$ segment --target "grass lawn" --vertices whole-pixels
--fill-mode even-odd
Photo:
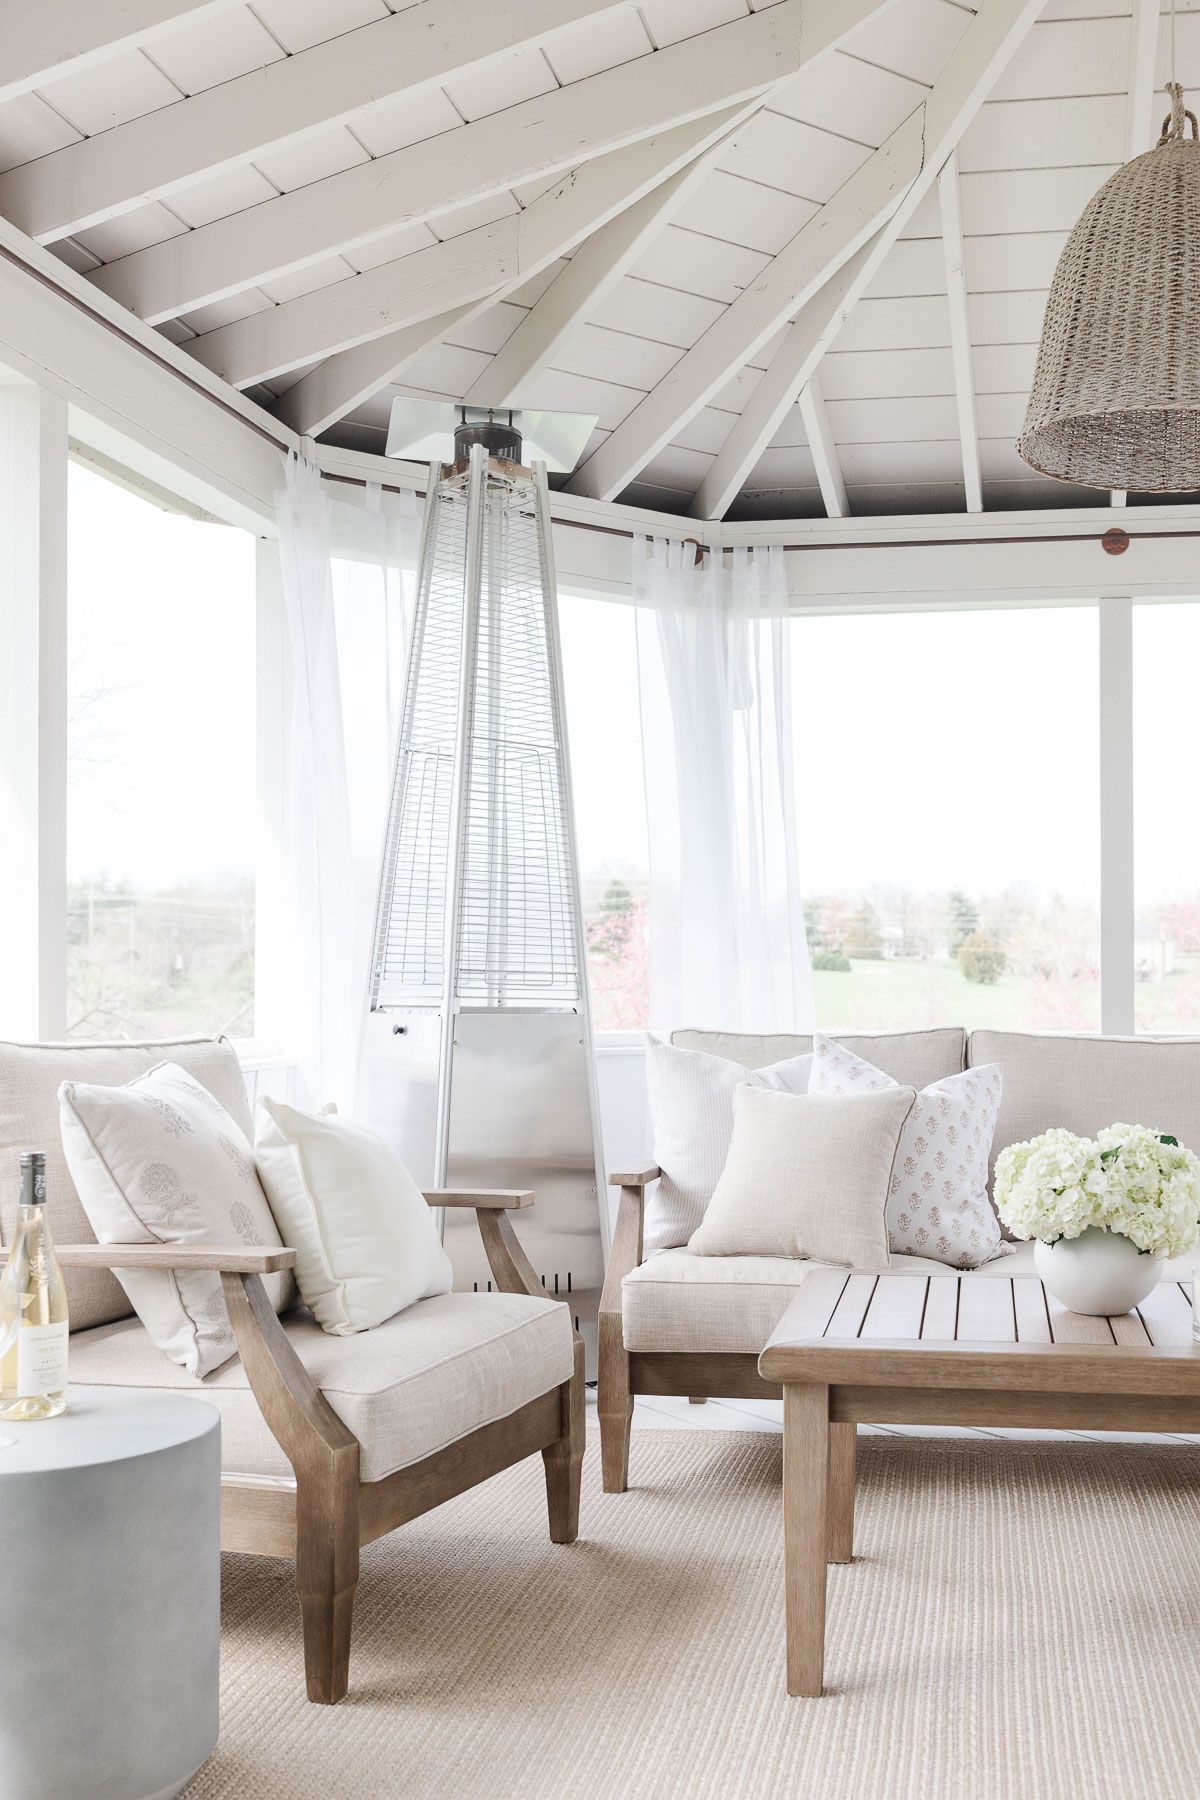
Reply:
[[[885,1030],[946,1025],[974,1028],[1070,1030],[1097,1031],[1099,1027],[1099,981],[1056,983],[1009,975],[992,985],[967,981],[956,963],[948,961],[854,960],[850,973],[815,971],[813,977],[816,1022],[824,1029]]]

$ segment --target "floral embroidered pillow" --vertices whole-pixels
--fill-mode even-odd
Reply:
[[[282,1242],[260,1183],[251,1147],[236,1121],[202,1084],[176,1064],[164,1062],[121,1088],[64,1081],[59,1090],[60,1121],[67,1164],[92,1228],[101,1244],[208,1243],[225,1246],[278,1247]],[[194,1376],[205,1376],[233,1356],[236,1349],[224,1302],[220,1274],[210,1271],[117,1270],[117,1275],[133,1307],[160,1349]],[[267,1277],[266,1285],[277,1311],[292,1302],[295,1286],[290,1276]]]
[[[935,1081],[920,1092],[902,1132],[893,1169],[887,1209],[889,1248],[893,1254],[916,1254],[958,1268],[974,1268],[1007,1251],[987,1190],[990,1151],[1001,1095],[1001,1069],[994,1063]],[[898,1086],[891,1077],[818,1031],[814,1036],[813,1065],[808,1092],[838,1097]]]

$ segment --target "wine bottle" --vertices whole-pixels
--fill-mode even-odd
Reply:
[[[5,1350],[0,1362],[0,1418],[17,1422],[45,1419],[63,1413],[67,1402],[68,1307],[65,1287],[55,1254],[46,1212],[45,1158],[40,1152],[21,1154],[21,1192],[14,1240],[0,1279],[0,1344]]]

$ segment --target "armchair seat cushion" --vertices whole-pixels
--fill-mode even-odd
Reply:
[[[569,1307],[553,1300],[495,1292],[446,1294],[422,1300],[377,1327],[350,1337],[332,1337],[302,1308],[280,1317],[299,1357],[336,1412],[361,1443],[360,1478],[376,1481],[511,1413],[572,1376],[573,1340]],[[190,1376],[156,1347],[141,1322],[134,1317],[72,1335],[70,1347],[71,1386],[126,1387],[191,1394],[216,1406],[222,1416],[222,1466],[225,1473],[289,1477],[292,1469],[263,1419],[237,1356],[203,1380]]]
[[[622,1288],[623,1337],[626,1349],[633,1352],[694,1352],[759,1354],[810,1271],[834,1265],[809,1260],[754,1256],[700,1256],[684,1248],[654,1254],[625,1278]],[[965,1274],[964,1279],[988,1279],[992,1275],[1033,1274],[1032,1244],[1021,1244],[1013,1255]],[[891,1272],[944,1276],[956,1274],[942,1263],[915,1255],[892,1255]]]

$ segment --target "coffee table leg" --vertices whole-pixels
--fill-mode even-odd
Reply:
[[[784,1386],[784,1474],[783,1478],[787,1644],[787,1686],[789,1695],[815,1697],[822,1694],[828,1537],[829,1437],[829,1388],[824,1385],[805,1383]]]
[[[853,1559],[856,1444],[856,1425],[832,1422],[829,1427],[829,1491],[828,1498],[829,1532],[828,1560],[832,1563],[850,1563]]]

